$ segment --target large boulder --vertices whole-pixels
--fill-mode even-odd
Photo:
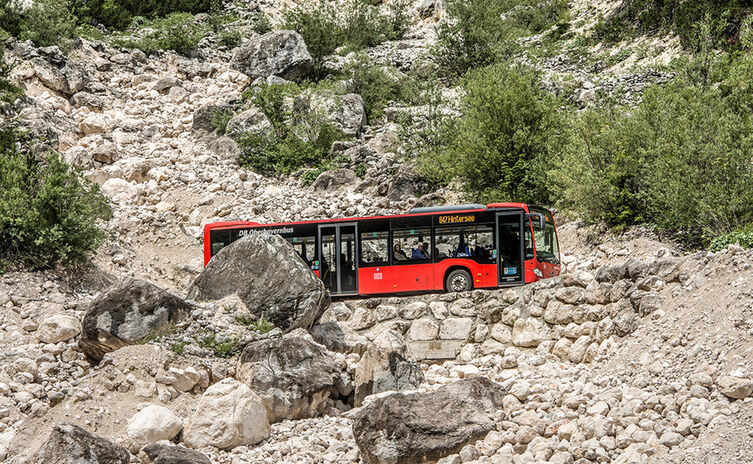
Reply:
[[[355,375],[355,406],[360,406],[367,395],[388,391],[400,391],[414,389],[418,387],[424,378],[421,368],[412,360],[404,339],[401,335],[393,330],[385,330],[368,347],[358,364]]]
[[[163,440],[171,440],[183,429],[183,421],[169,409],[163,406],[155,405],[150,405],[137,412],[128,422],[126,430],[127,435],[134,445],[132,451],[136,452],[144,446],[153,443]]]
[[[264,317],[276,326],[287,331],[299,328],[308,328],[314,323],[330,303],[330,297],[321,280],[317,278],[292,247],[282,237],[275,235],[248,235],[224,248],[212,259],[189,289],[188,298],[196,300],[218,300],[235,293],[255,317]]]
[[[279,339],[269,339],[251,343],[243,349],[236,371],[236,377],[247,385],[260,396],[266,409],[270,422],[274,423],[286,419],[298,419],[318,416],[331,392],[335,391],[343,366],[336,356],[322,346],[303,338],[291,336]]]
[[[356,174],[353,170],[345,168],[340,168],[333,170],[322,172],[311,185],[312,189],[316,191],[330,191],[338,189],[341,187],[354,184],[359,180]]]
[[[483,377],[474,377],[443,386],[430,393],[397,393],[375,399],[355,414],[353,425],[353,434],[364,461],[369,464],[410,464],[436,461],[448,455],[458,453],[463,446],[485,437],[495,426],[494,413],[502,407],[502,399],[508,391],[500,385]]]
[[[234,69],[241,71],[253,79],[260,77],[265,78],[274,75],[289,80],[301,80],[311,69],[313,65],[313,60],[301,35],[291,30],[283,30],[270,32],[247,41],[239,47],[232,58],[231,65]]]
[[[83,331],[79,344],[82,351],[95,360],[101,360],[105,353],[113,351],[125,346],[143,343],[148,336],[153,336],[163,332],[190,315],[192,305],[147,281],[135,279],[129,279],[106,291],[92,302],[83,319]]]
[[[730,376],[722,376],[717,381],[720,391],[726,396],[733,399],[745,399],[753,393],[753,380]]]
[[[201,452],[183,447],[179,445],[173,445],[163,441],[145,446],[141,451],[151,462],[151,464],[212,464],[210,460]]]
[[[352,93],[343,95],[338,95],[330,90],[319,90],[315,91],[304,91],[295,101],[293,107],[293,117],[296,118],[312,112],[322,115],[330,124],[344,135],[350,137],[356,137],[366,123],[366,114],[363,99],[360,95]]]
[[[362,355],[365,351],[369,343],[368,339],[344,324],[336,321],[330,321],[315,325],[309,331],[312,337],[316,342],[325,346],[332,351],[346,354],[355,353]]]
[[[226,134],[233,139],[238,139],[246,133],[250,133],[264,135],[270,135],[273,129],[272,124],[260,108],[252,107],[234,116],[227,124],[226,130]]]
[[[72,315],[59,314],[45,318],[39,326],[37,333],[39,340],[45,343],[56,343],[69,340],[77,336],[82,331],[82,325],[78,318]]]
[[[234,107],[231,105],[205,105],[200,107],[194,111],[193,115],[192,134],[211,133],[216,131],[218,123],[221,119],[226,117],[234,112]]]
[[[75,425],[67,423],[61,423],[54,427],[49,438],[36,454],[34,462],[49,464],[127,464],[131,461],[127,450],[106,439],[94,435]]]
[[[54,64],[40,57],[31,58],[31,63],[36,77],[47,87],[66,96],[71,96],[81,90],[88,84],[90,77],[84,68],[80,65],[72,61],[59,65]]]
[[[230,449],[240,446],[255,444],[267,438],[270,434],[270,427],[265,409],[260,398],[245,385],[231,378],[226,378],[208,388],[199,400],[196,410],[185,426],[183,433],[183,440],[186,445],[195,448],[210,446],[222,449]]]
[[[425,177],[418,173],[413,165],[407,163],[402,165],[394,176],[388,188],[387,196],[390,200],[395,201],[405,200],[410,197],[418,197],[425,193],[429,186],[429,182]]]

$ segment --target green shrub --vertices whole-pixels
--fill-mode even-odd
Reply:
[[[242,39],[241,35],[239,31],[224,31],[220,32],[219,39],[219,43],[224,46],[230,49],[234,48],[240,45]]]
[[[267,14],[261,11],[255,15],[253,19],[252,28],[256,33],[260,34],[264,34],[272,30],[272,24]]]
[[[263,333],[267,333],[271,331],[274,327],[270,322],[263,317],[259,319],[253,319],[249,317],[243,316],[238,316],[233,319],[238,323],[244,325],[257,332]]]
[[[678,81],[663,87],[655,86],[645,92],[643,101],[638,108],[591,109],[574,122],[575,127],[558,167],[553,173],[555,181],[563,187],[561,205],[580,212],[592,220],[605,220],[613,224],[649,223],[664,231],[691,231],[696,239],[727,233],[753,220],[753,169],[750,164],[753,145],[750,114],[738,112],[720,90]]]
[[[306,165],[313,164],[325,158],[332,144],[338,137],[338,133],[330,124],[322,123],[316,136],[311,141],[301,137],[295,133],[295,127],[281,135],[270,137],[257,134],[246,134],[239,140],[239,144],[244,151],[239,163],[261,173],[279,173],[288,174]]]
[[[11,129],[5,129],[0,132],[0,259],[25,265],[31,268],[46,268],[60,264],[67,265],[84,263],[106,237],[106,233],[100,224],[100,220],[109,218],[110,210],[106,200],[97,187],[86,180],[56,153],[49,154],[44,161],[37,159],[31,150],[24,148],[29,141]]]
[[[8,79],[11,69],[11,67],[4,61],[4,48],[0,44],[0,102],[12,103],[17,99],[24,96],[24,90],[11,83]]]
[[[229,358],[239,351],[239,340],[236,338],[231,338],[225,341],[219,341],[215,333],[206,331],[197,341],[199,347],[212,350],[216,356],[223,358]]]
[[[417,104],[421,102],[421,89],[414,77],[404,75],[395,69],[382,67],[371,64],[366,56],[362,55],[344,70],[344,75],[350,83],[349,90],[360,95],[364,101],[364,105],[369,121],[380,117],[384,109],[391,102],[399,102]]]
[[[355,51],[374,46],[386,41],[402,38],[408,29],[407,0],[390,0],[388,14],[382,14],[377,6],[371,4],[366,0],[352,0],[338,9],[333,3],[325,2],[307,3],[285,11],[284,15],[283,28],[295,30],[302,36],[315,63],[313,73],[314,77],[321,78],[325,75],[322,65],[323,58],[342,46],[345,50]]]
[[[229,110],[219,110],[221,111],[216,111],[213,115],[211,123],[214,130],[216,132],[220,135],[224,135],[227,130],[227,126],[229,122],[235,115],[233,111]]]
[[[433,50],[434,60],[440,65],[439,70],[447,76],[460,76],[470,69],[487,66],[509,55],[519,47],[515,39],[522,36],[538,33],[560,21],[567,10],[567,2],[563,0],[547,0],[542,2],[531,0],[447,0],[447,18],[438,28],[437,42]]]
[[[74,0],[72,3],[77,16],[83,20],[87,20],[102,24],[109,28],[121,30],[129,26],[135,17],[142,17],[153,19],[163,17],[175,13],[185,12],[194,14],[211,11],[212,0],[78,0]]]
[[[746,227],[746,229],[725,234],[712,239],[709,246],[709,250],[713,252],[717,252],[730,246],[731,245],[738,244],[746,249],[753,248],[753,226]]]
[[[31,40],[38,46],[46,46],[57,45],[66,50],[74,36],[76,25],[76,18],[71,12],[71,3],[67,0],[36,0],[30,8],[22,12],[16,2],[2,1],[0,9],[0,28],[20,40]]]
[[[440,182],[459,179],[472,199],[479,201],[508,200],[535,202],[546,202],[550,198],[546,173],[553,151],[553,145],[562,126],[555,98],[539,89],[537,76],[532,72],[521,68],[495,65],[470,72],[464,80],[465,96],[462,109],[463,115],[452,132],[448,145],[439,158],[423,159],[421,164],[425,172]]]
[[[750,2],[741,0],[625,0],[615,13],[601,21],[594,29],[596,37],[603,40],[618,41],[640,34],[675,32],[685,46],[692,47],[696,39],[699,24],[705,21],[709,24],[715,46],[724,47],[737,44],[740,40],[739,33],[745,17],[750,14]]]
[[[186,54],[196,49],[199,42],[208,32],[207,28],[196,23],[192,15],[188,13],[173,13],[162,19],[158,19],[148,23],[144,26],[154,30],[140,39],[115,39],[114,44],[130,48],[137,48],[148,54],[161,50],[173,50],[182,54]]]
[[[178,354],[182,354],[185,350],[186,343],[181,341],[172,344],[170,348],[174,353]]]

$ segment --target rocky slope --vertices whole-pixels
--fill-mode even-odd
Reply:
[[[353,123],[355,139],[332,148],[367,166],[365,178],[330,172],[306,188],[299,176],[267,177],[238,166],[233,139],[212,135],[205,116],[208,107],[238,103],[257,75],[233,68],[233,53],[205,42],[194,59],[168,52],[151,55],[86,40],[66,57],[57,49],[10,41],[7,54],[16,63],[12,75],[30,97],[18,105],[18,120],[102,187],[113,205],[112,236],[85,275],[60,272],[8,273],[0,276],[0,453],[8,462],[51,462],[50,458],[96,450],[103,462],[172,462],[182,455],[191,462],[239,463],[316,462],[417,462],[405,454],[421,442],[426,454],[446,463],[741,462],[752,460],[750,429],[753,368],[750,363],[753,283],[753,253],[733,246],[716,254],[687,254],[639,229],[617,237],[572,221],[559,227],[566,273],[562,277],[519,288],[461,294],[338,301],[328,306],[315,327],[286,333],[253,325],[254,309],[233,296],[217,301],[183,301],[202,268],[202,226],[210,221],[242,219],[265,222],[394,213],[441,196],[452,202],[458,193],[444,190],[418,199],[415,174],[402,167],[409,156],[400,145],[395,114],[427,108],[386,108],[384,119]],[[547,73],[550,87],[585,106],[599,90],[635,102],[645,84],[669,77],[643,68],[677,54],[676,43],[645,39],[610,49],[582,51],[573,45],[554,58],[526,57]],[[372,60],[417,73],[443,11],[439,2],[421,1],[411,6],[412,26],[406,38],[366,50]],[[571,19],[575,28],[588,28],[594,11],[609,11],[614,2],[573,1]],[[390,408],[421,420],[402,419],[403,433],[393,435]],[[143,447],[165,439],[192,447],[202,454],[178,447]],[[136,289],[147,285],[127,278],[146,279],[174,294]],[[123,310],[104,303],[114,294],[121,283]],[[471,382],[493,381],[494,395],[483,394]],[[352,121],[364,110],[356,104],[340,110]],[[277,5],[260,5],[274,18],[280,16]],[[434,411],[434,400],[447,406]]]

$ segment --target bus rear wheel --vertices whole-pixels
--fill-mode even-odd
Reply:
[[[447,291],[452,292],[457,292],[468,291],[473,288],[471,274],[467,271],[462,269],[456,269],[448,274],[445,282]]]

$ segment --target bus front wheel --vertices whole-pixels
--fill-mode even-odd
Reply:
[[[446,289],[450,292],[457,292],[468,291],[473,288],[471,274],[467,271],[462,269],[456,269],[448,274],[446,281]]]

